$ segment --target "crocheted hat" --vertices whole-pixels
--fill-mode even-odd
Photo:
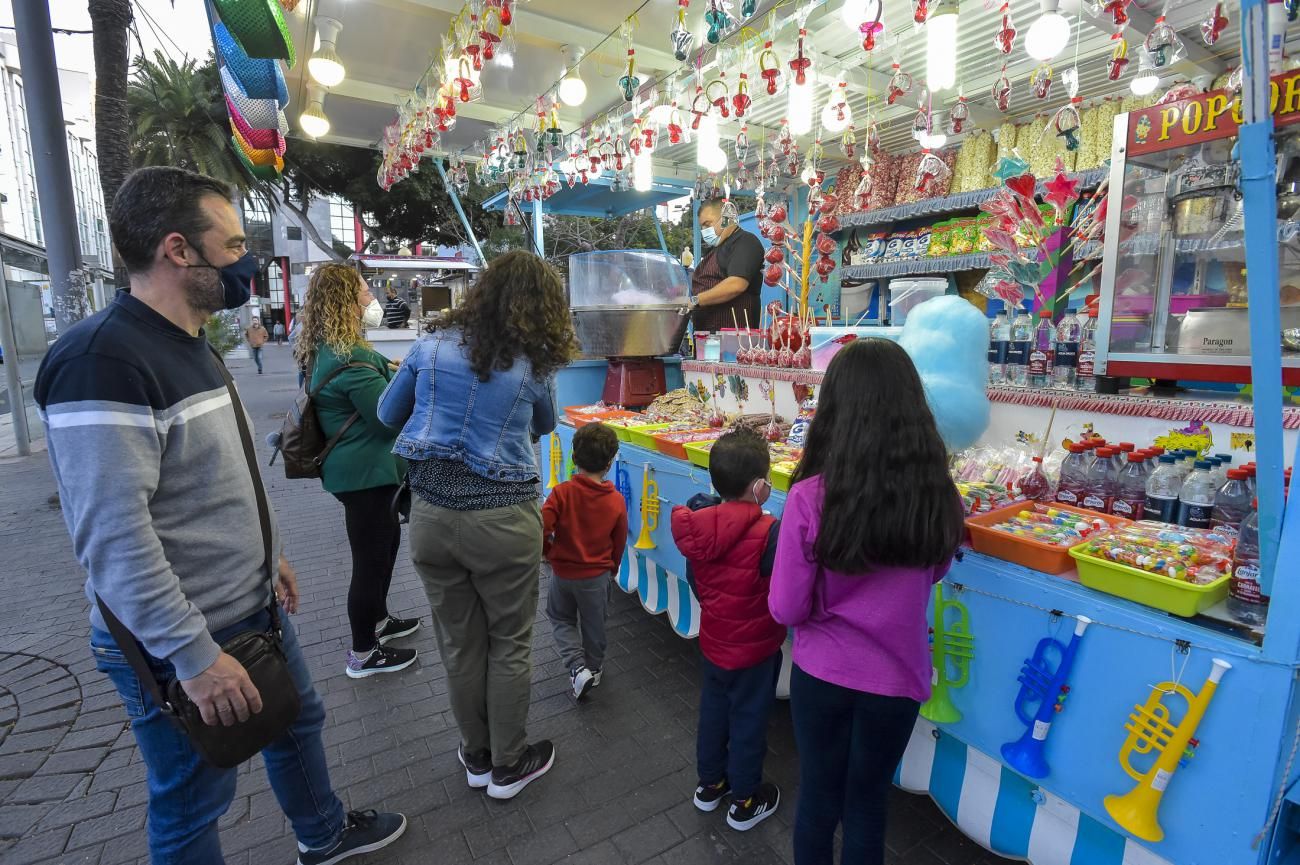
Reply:
[[[249,58],[224,24],[217,23],[213,29],[214,39],[223,68],[228,68],[244,96],[259,99],[275,99],[281,108],[287,107],[289,98],[286,82],[278,62],[270,59]]]
[[[283,59],[292,67],[296,59],[292,39],[277,0],[212,0],[220,18],[248,56],[252,58]]]

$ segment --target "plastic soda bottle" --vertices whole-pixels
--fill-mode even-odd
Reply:
[[[1266,621],[1269,598],[1263,594],[1260,583],[1258,514],[1253,508],[1257,506],[1257,502],[1252,501],[1252,512],[1240,524],[1234,555],[1233,573],[1229,583],[1228,612],[1236,621],[1255,626],[1262,626]]]
[[[1027,310],[1022,309],[1011,324],[1009,333],[1010,339],[1007,363],[1007,384],[1014,387],[1025,387],[1028,382],[1028,365],[1031,342],[1033,338],[1032,321]]]
[[[1056,327],[1053,378],[1053,387],[1063,389],[1074,389],[1076,384],[1077,367],[1079,356],[1082,325],[1073,308],[1068,310]]]
[[[1253,509],[1253,497],[1246,484],[1246,472],[1241,469],[1232,469],[1227,472],[1228,480],[1217,490],[1210,527],[1213,531],[1226,537],[1233,538],[1237,536],[1240,524]]]
[[[1196,460],[1192,471],[1183,482],[1179,497],[1180,501],[1179,524],[1192,528],[1209,528],[1215,501],[1216,492],[1211,463],[1206,460]]]
[[[1097,449],[1097,457],[1087,471],[1084,493],[1081,503],[1082,507],[1103,513],[1109,513],[1115,489],[1112,479],[1112,466],[1113,449],[1107,447]]]
[[[1158,467],[1148,476],[1144,509],[1145,518],[1172,524],[1177,522],[1178,517],[1182,477],[1173,454],[1160,455]]]
[[[1054,342],[1055,330],[1051,320],[1052,312],[1045,308],[1039,311],[1039,323],[1035,331],[1032,345],[1029,356],[1028,369],[1029,386],[1033,388],[1046,388],[1052,385],[1054,362]]]
[[[1147,473],[1145,469],[1146,460],[1144,455],[1135,452],[1127,454],[1127,460],[1117,479],[1111,511],[1114,515],[1135,521],[1143,519],[1146,497]]]
[[[1089,310],[1088,315],[1081,328],[1075,385],[1076,391],[1095,392],[1096,388],[1095,370],[1096,348],[1097,310],[1094,308]]]
[[[1069,449],[1070,453],[1062,463],[1056,497],[1057,502],[1077,507],[1081,506],[1086,480],[1087,465],[1084,444],[1074,442]]]
[[[992,321],[990,327],[990,339],[988,356],[989,368],[989,384],[994,385],[1001,385],[1006,381],[1007,373],[1007,359],[1010,341],[1010,323],[1005,310],[1000,310]]]

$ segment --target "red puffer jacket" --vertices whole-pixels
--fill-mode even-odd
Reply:
[[[768,610],[769,578],[760,573],[760,563],[770,539],[774,518],[764,514],[758,505],[745,502],[725,502],[719,505],[694,511],[686,507],[674,507],[671,517],[671,529],[675,542],[693,569],[695,591],[701,607],[699,638],[701,650],[707,659],[723,669],[735,670],[750,667],[768,658],[780,648],[786,637],[786,628],[773,620]]]

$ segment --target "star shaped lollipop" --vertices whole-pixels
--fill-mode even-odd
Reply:
[[[1065,173],[1059,159],[1055,177],[1044,185],[1045,191],[1044,200],[1052,204],[1056,211],[1058,224],[1063,221],[1065,212],[1079,197],[1078,191],[1081,184],[1079,180],[1069,178]]]
[[[1008,179],[1017,177],[1029,171],[1029,164],[1017,155],[1001,157],[990,174],[1002,184]]]

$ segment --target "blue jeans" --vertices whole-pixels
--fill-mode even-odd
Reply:
[[[724,669],[701,657],[702,682],[697,740],[697,769],[701,783],[714,784],[725,778],[729,783],[734,797],[741,801],[753,794],[761,782],[769,714],[775,698],[775,687],[780,668],[781,655],[779,651],[753,667],[737,670]]]
[[[236,788],[237,769],[218,769],[205,762],[192,748],[187,737],[156,705],[109,634],[93,628],[90,643],[98,668],[110,678],[121,696],[146,767],[149,788],[148,839],[153,865],[224,865],[216,824],[232,803]],[[321,737],[326,710],[315,691],[292,624],[283,619],[283,643],[289,670],[301,698],[301,712],[291,728],[262,752],[270,784],[300,843],[314,849],[332,845],[344,831],[345,809],[331,789]],[[212,634],[220,644],[242,630],[267,628],[270,615],[264,610],[245,620]],[[163,683],[175,673],[169,663],[145,656]]]
[[[843,842],[841,865],[882,865],[889,789],[897,766],[907,746],[920,704],[909,698],[883,696],[849,689],[811,676],[796,665],[792,669],[790,704],[800,765],[800,780],[794,834],[795,865],[832,865],[835,827],[842,822]]]
[[[263,369],[263,348],[260,346],[251,348],[251,352],[259,373],[262,373]]]

